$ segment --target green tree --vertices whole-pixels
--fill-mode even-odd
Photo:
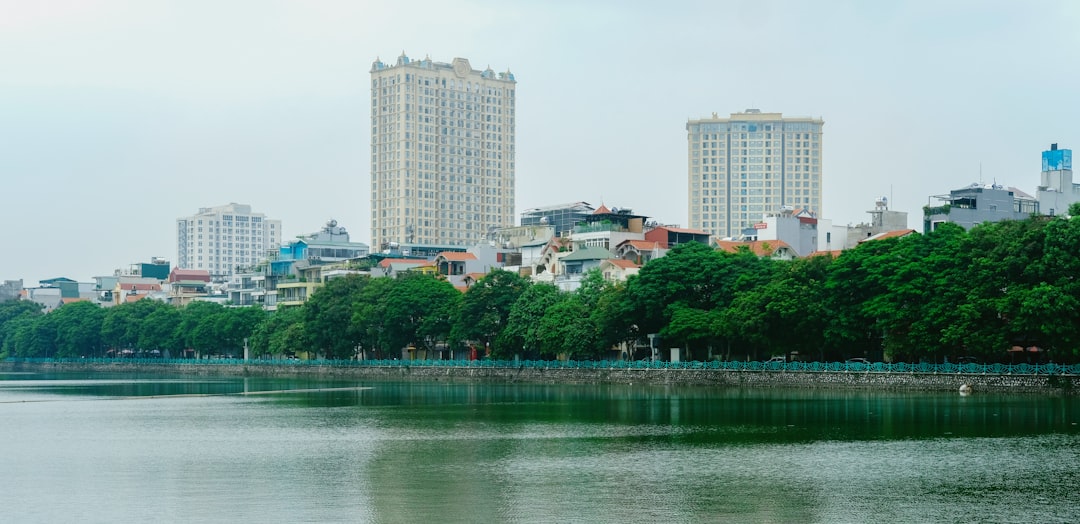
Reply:
[[[474,342],[482,346],[490,347],[494,354],[508,354],[513,352],[514,347],[501,347],[510,342],[506,339],[497,340],[500,333],[505,329],[514,303],[530,284],[529,280],[515,273],[503,270],[494,270],[483,277],[467,290],[463,297],[458,320],[451,333],[451,340],[462,342]]]
[[[257,357],[268,355],[274,355],[278,356],[291,355],[311,347],[310,342],[306,340],[306,334],[303,320],[306,313],[302,308],[284,308],[268,313],[253,331],[249,343],[252,356]]]
[[[304,318],[305,332],[313,347],[330,359],[349,359],[355,357],[357,348],[361,343],[361,338],[354,324],[354,305],[363,299],[364,290],[376,279],[360,275],[349,275],[344,277],[332,279],[315,291],[303,307],[305,314]]]
[[[102,324],[105,317],[105,311],[97,304],[87,301],[80,301],[63,305],[49,313],[54,323],[56,331],[56,357],[67,358],[82,356],[101,357],[104,352],[102,340]]]
[[[26,300],[10,300],[12,301],[0,302],[0,359],[9,354],[6,348],[6,341],[13,336],[21,324],[19,321],[42,316],[42,306],[38,303]]]
[[[182,317],[181,311],[175,306],[168,305],[158,308],[149,314],[139,328],[138,347],[147,350],[156,350],[173,357],[178,356],[183,348],[182,338],[179,329]]]
[[[364,359],[370,355],[380,359],[390,355],[391,347],[386,344],[386,334],[390,328],[386,313],[386,304],[383,298],[389,293],[395,282],[394,278],[374,278],[369,280],[361,290],[352,306],[352,319],[350,327],[356,338],[358,348],[362,353]],[[401,356],[399,346],[393,356]]]
[[[457,308],[462,299],[461,293],[448,282],[435,276],[419,273],[404,275],[391,281],[388,291],[382,298],[383,303],[382,318],[385,323],[382,333],[382,345],[394,351],[412,345],[418,349],[434,350],[438,342],[444,341],[448,338],[455,321]]]
[[[591,318],[585,301],[579,293],[560,293],[555,303],[548,307],[544,316],[540,321],[539,334],[541,353],[550,356],[564,356],[569,359],[582,360],[596,359],[602,355],[603,348],[595,324]]]
[[[500,335],[501,343],[497,345],[502,351],[496,353],[495,357],[504,358],[520,352],[525,359],[532,360],[537,359],[542,355],[541,328],[541,322],[547,313],[549,308],[560,300],[561,291],[555,286],[547,283],[537,283],[529,286],[522,292],[512,307],[507,321],[507,325]]]
[[[216,303],[203,301],[195,301],[181,309],[180,329],[181,338],[184,348],[195,350],[201,356],[220,355],[224,349],[220,342],[220,334],[218,330],[218,316],[223,313],[224,306]]]

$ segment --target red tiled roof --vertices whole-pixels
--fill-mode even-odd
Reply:
[[[456,261],[477,260],[477,258],[474,254],[466,252],[442,252],[436,257],[438,258],[440,257],[448,261]]]
[[[182,280],[210,282],[211,278],[208,270],[174,268],[170,274],[170,282],[182,281]]]
[[[607,259],[607,262],[615,266],[625,269],[639,268],[639,265],[629,260],[621,259]]]
[[[62,304],[71,304],[69,303],[88,301],[89,299],[78,297],[70,297],[66,298],[62,298]]]
[[[625,245],[629,245],[637,249],[646,251],[661,248],[665,248],[664,243],[646,240],[626,240],[619,244],[619,246]]]
[[[594,215],[606,214],[610,214],[612,212],[603,204],[602,204],[594,211]]]

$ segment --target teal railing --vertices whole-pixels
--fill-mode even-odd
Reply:
[[[7,358],[5,362],[46,363],[120,363],[174,365],[213,365],[278,366],[395,367],[482,368],[605,369],[704,369],[738,371],[904,373],[1019,375],[1080,375],[1080,364],[1006,364],[946,363],[942,364],[922,363],[915,364],[903,363],[820,362],[692,361],[673,362],[641,360],[629,361],[544,361],[522,360],[400,360],[394,359],[372,360],[287,360],[255,359],[251,360],[227,359],[97,358]]]

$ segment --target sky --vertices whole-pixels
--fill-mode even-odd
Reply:
[[[64,277],[85,281],[158,257],[176,261],[176,219],[209,207],[238,202],[281,222],[285,239],[314,232],[332,217],[348,229],[353,241],[369,242],[370,67],[376,57],[391,63],[401,54],[445,63],[464,56],[477,69],[511,70],[517,79],[517,214],[528,208],[580,201],[632,209],[662,223],[687,225],[687,120],[751,109],[824,119],[822,172],[825,199],[820,216],[841,225],[866,222],[877,197],[888,196],[891,209],[908,212],[908,226],[921,230],[922,210],[931,197],[977,182],[1015,186],[1033,195],[1039,181],[1040,155],[1052,143],[1080,150],[1080,1],[665,1],[491,1],[81,0],[0,0],[0,280],[22,279],[28,287],[45,278]]]

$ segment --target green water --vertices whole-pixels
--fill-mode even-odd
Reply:
[[[881,392],[718,389],[697,387],[463,384],[139,376],[0,374],[0,466],[5,482],[0,494],[5,522],[31,522],[803,522],[1078,522],[1080,515],[1080,403],[1072,397],[913,394]]]

